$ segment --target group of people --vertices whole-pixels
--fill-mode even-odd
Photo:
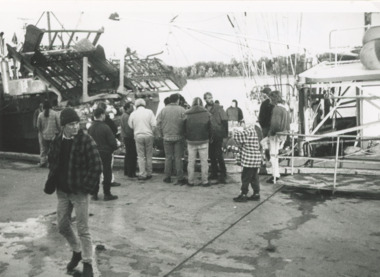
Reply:
[[[57,211],[58,229],[68,242],[72,250],[72,257],[67,266],[67,271],[72,271],[82,260],[83,264],[82,276],[93,277],[92,260],[92,246],[88,223],[89,215],[88,210],[90,194],[97,201],[101,174],[103,174],[103,182],[104,200],[116,200],[117,196],[111,194],[110,187],[121,185],[112,181],[112,169],[113,153],[119,146],[115,136],[116,132],[107,116],[106,108],[100,103],[93,112],[94,119],[87,133],[79,127],[80,118],[74,109],[66,108],[60,112],[59,116],[44,103],[42,112],[38,115],[36,124],[44,140],[44,147],[49,148],[48,155],[49,174],[44,188],[45,193],[52,194],[57,191],[58,204]],[[227,175],[222,149],[223,139],[228,137],[228,116],[223,107],[213,102],[213,95],[207,91],[202,98],[194,98],[191,107],[186,110],[179,104],[180,98],[179,94],[171,94],[169,101],[156,118],[143,99],[136,99],[135,103],[129,102],[124,105],[124,113],[121,118],[121,133],[126,149],[124,172],[126,176],[140,180],[149,180],[152,176],[153,137],[158,136],[162,138],[165,152],[165,183],[172,183],[172,177],[176,177],[176,184],[195,186],[195,163],[198,154],[201,165],[201,186],[210,186],[210,180],[215,179],[225,184]],[[273,167],[273,175],[272,182],[280,177],[278,169],[278,150],[285,137],[275,135],[279,132],[289,130],[290,118],[279,92],[266,89],[264,93],[268,99],[261,104],[258,123],[241,130],[233,132],[233,137],[239,148],[240,163],[242,167],[241,180],[241,193],[232,200],[239,202],[260,199],[260,187],[258,172],[262,162],[262,148],[269,148],[270,157]],[[182,160],[186,144],[188,153],[188,180],[184,176]],[[73,231],[71,213],[75,209],[78,234]],[[242,121],[244,116],[237,109],[232,111],[233,116]],[[249,185],[254,189],[252,195],[248,197]],[[138,161],[139,175],[135,174]],[[209,158],[211,163],[211,168],[209,176]]]
[[[198,153],[201,163],[201,186],[210,186],[209,179],[216,179],[222,183],[226,183],[226,166],[223,158],[222,147],[223,139],[228,136],[228,116],[222,107],[214,103],[212,94],[208,92],[204,94],[205,107],[201,98],[195,98],[190,108],[186,110],[180,104],[180,94],[172,94],[166,102],[166,106],[161,110],[156,119],[152,111],[146,108],[146,103],[142,98],[135,101],[136,110],[133,110],[133,103],[127,103],[124,108],[124,113],[121,119],[121,133],[123,137],[126,149],[124,174],[130,177],[136,177],[136,155],[138,161],[139,173],[138,180],[149,180],[152,175],[152,162],[153,144],[155,136],[162,138],[165,155],[165,177],[163,181],[167,183],[173,183],[172,177],[176,177],[176,184],[194,186],[195,182],[194,171],[196,158]],[[187,143],[188,157],[188,179],[184,178],[183,161],[185,145]],[[209,157],[211,162],[211,175],[208,177],[208,161]]]

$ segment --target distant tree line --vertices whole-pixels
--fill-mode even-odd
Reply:
[[[298,74],[313,66],[316,62],[329,61],[334,58],[334,55],[328,53],[324,53],[317,56],[318,61],[303,54],[293,54],[288,57],[281,56],[272,59],[265,57],[260,58],[259,60],[254,62],[250,61],[240,62],[233,58],[230,63],[216,62],[211,61],[207,62],[198,62],[191,66],[174,68],[174,72],[188,79],[208,78],[217,77],[230,77],[247,76],[249,72],[252,75],[273,75],[284,74],[293,75],[293,73]],[[352,58],[345,56],[339,56],[338,60],[347,60]]]

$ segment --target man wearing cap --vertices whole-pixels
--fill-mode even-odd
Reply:
[[[112,168],[112,155],[114,151],[118,148],[116,140],[113,134],[111,129],[105,122],[106,113],[104,109],[97,107],[94,112],[94,116],[95,120],[93,121],[91,126],[88,130],[89,135],[94,139],[97,145],[99,151],[103,166],[103,183],[104,201],[114,200],[118,198],[116,195],[111,194]],[[99,188],[98,186],[92,200],[98,200],[98,194]]]
[[[131,114],[128,121],[129,126],[134,130],[134,133],[138,158],[139,173],[138,180],[149,180],[152,176],[152,162],[153,148],[154,134],[156,126],[156,119],[152,110],[145,108],[146,104],[144,99],[137,99],[135,102],[136,110],[133,112]]]
[[[83,260],[83,271],[82,276],[89,277],[93,277],[92,260],[92,243],[88,225],[89,213],[89,194],[93,194],[99,183],[99,178],[102,171],[102,162],[94,140],[88,135],[79,129],[79,118],[76,112],[71,108],[65,108],[60,115],[60,119],[62,130],[52,141],[48,156],[49,166],[49,171],[48,178],[45,185],[44,193],[51,194],[57,191],[58,204],[57,209],[58,231],[65,237],[73,252],[71,260],[67,265],[68,272],[73,271],[80,261]],[[78,235],[74,232],[72,222],[71,212],[75,209],[76,221]]]

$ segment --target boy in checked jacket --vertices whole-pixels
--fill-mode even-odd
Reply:
[[[257,125],[241,131],[235,131],[233,137],[235,141],[239,146],[240,152],[240,162],[242,167],[243,167],[241,175],[242,186],[241,187],[241,194],[233,199],[234,201],[239,202],[246,202],[249,200],[260,200],[260,186],[258,173],[261,165],[262,158],[259,141],[262,137],[262,133],[261,128]],[[253,190],[253,194],[249,197],[247,196],[249,189],[249,185],[250,183]]]

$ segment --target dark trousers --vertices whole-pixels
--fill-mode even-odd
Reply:
[[[259,181],[258,168],[254,168],[244,167],[243,168],[241,175],[242,186],[241,187],[241,193],[243,194],[247,194],[249,190],[249,185],[250,183],[253,190],[254,193],[259,193],[260,191],[260,185]]]
[[[219,166],[220,173],[222,176],[226,176],[226,168],[223,156],[222,148],[223,142],[223,138],[214,138],[213,142],[209,144],[209,156],[211,164],[211,174],[215,176],[218,174],[218,164]]]
[[[136,175],[137,161],[137,157],[136,144],[134,138],[124,138],[125,149],[124,166],[124,175],[126,175],[130,177],[135,177]]]
[[[105,152],[101,151],[99,151],[103,166],[103,189],[104,195],[108,195],[110,194],[110,190],[112,178],[112,153]],[[99,191],[99,187],[98,185],[96,193],[100,192]]]

